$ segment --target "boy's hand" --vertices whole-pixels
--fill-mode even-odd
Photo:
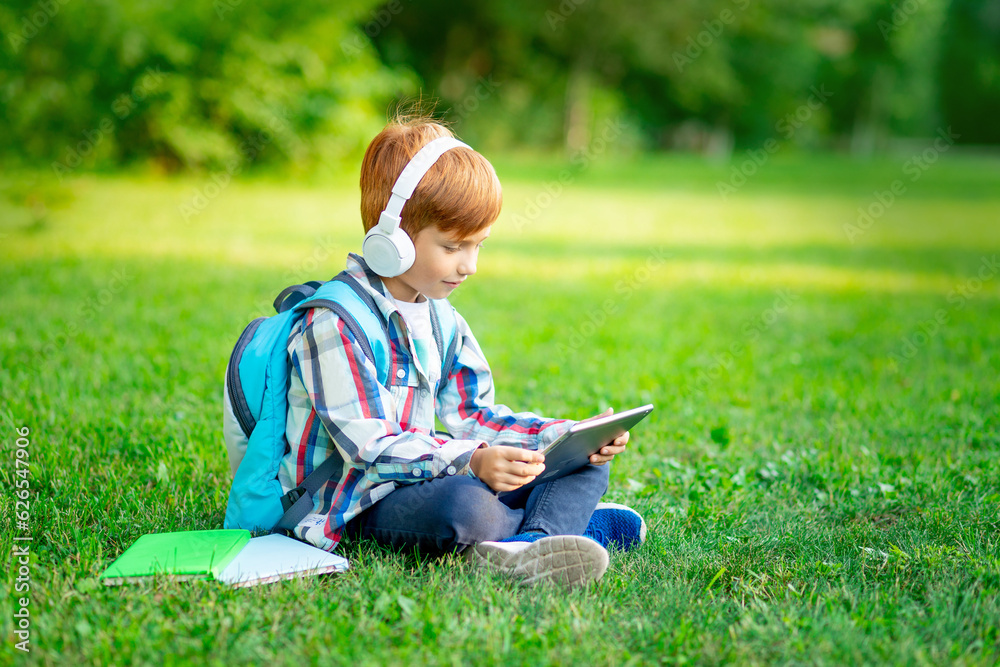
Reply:
[[[474,452],[470,464],[473,473],[493,490],[498,492],[514,490],[530,482],[545,470],[544,457],[540,452],[508,446],[497,445],[489,447],[481,447]]]
[[[599,452],[590,456],[590,462],[595,465],[603,465],[611,461],[616,455],[620,454],[624,451],[629,440],[629,433],[626,432],[610,443],[601,448]],[[604,413],[584,420],[582,421],[587,421],[610,415],[614,413],[613,408],[608,408]]]

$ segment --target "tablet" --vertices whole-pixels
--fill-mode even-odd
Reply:
[[[603,447],[628,431],[650,413],[654,406],[650,404],[641,407],[618,413],[577,423],[568,431],[541,451],[545,457],[545,471],[531,482],[508,493],[517,493],[521,491],[566,475],[588,464],[590,456],[596,453]]]

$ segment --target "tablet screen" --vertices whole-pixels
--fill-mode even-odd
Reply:
[[[515,492],[564,476],[589,463],[589,457],[630,429],[648,415],[654,408],[651,404],[623,412],[579,422],[563,435],[548,446],[543,452],[545,456],[545,471],[530,483],[519,488]]]

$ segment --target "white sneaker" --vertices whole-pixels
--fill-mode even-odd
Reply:
[[[532,542],[481,542],[466,549],[465,557],[480,567],[512,576],[525,585],[533,585],[545,581],[551,581],[571,588],[601,579],[610,561],[606,549],[593,540],[582,536],[565,535],[544,537]]]

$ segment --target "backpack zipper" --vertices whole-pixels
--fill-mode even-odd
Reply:
[[[239,363],[246,348],[252,340],[257,329],[267,317],[261,317],[254,320],[245,328],[232,352],[227,371],[226,384],[234,414],[245,435],[249,438],[256,425],[256,420],[253,416],[246,400],[239,377]]]

